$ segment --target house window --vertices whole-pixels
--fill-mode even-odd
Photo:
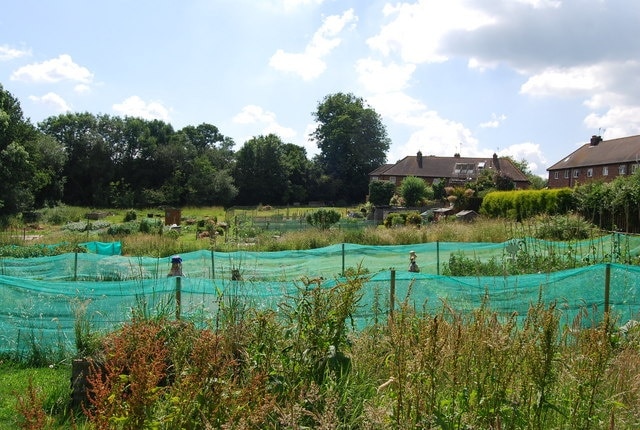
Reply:
[[[579,169],[575,169],[573,172],[573,176],[574,178],[578,178],[579,176],[580,171]]]
[[[593,168],[588,168],[587,171],[587,177],[592,177],[593,175]]]
[[[377,181],[378,180],[378,176],[372,176],[372,180],[375,181]]]
[[[564,178],[567,179],[569,178],[569,170],[565,170],[564,173]]]
[[[560,172],[556,171],[554,173],[554,179],[559,179],[559,173]]]
[[[389,178],[389,182],[394,183],[392,184],[396,184],[396,177],[394,176],[390,176]]]
[[[618,169],[619,171],[619,175],[625,175],[626,173],[626,165],[619,165]]]
[[[602,169],[602,176],[608,176],[608,166],[604,166]]]
[[[637,164],[633,164],[632,167],[631,172],[632,174],[636,172],[640,166],[640,165],[636,163]]]

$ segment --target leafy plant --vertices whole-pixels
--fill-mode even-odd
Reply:
[[[326,230],[328,229],[339,221],[341,217],[340,213],[332,209],[320,209],[306,215],[306,219],[307,223],[322,230]]]

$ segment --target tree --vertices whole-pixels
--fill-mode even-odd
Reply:
[[[0,85],[0,184],[0,216],[4,217],[35,208],[47,203],[55,202],[60,196],[60,187],[64,180],[61,170],[65,157],[62,147],[54,140],[42,135],[33,125],[24,118],[19,102]]]
[[[236,163],[233,176],[238,187],[238,204],[253,204],[257,203],[274,204],[284,203],[286,196],[287,182],[285,168],[282,162],[283,143],[279,137],[273,134],[255,137],[246,142],[236,155]]]
[[[374,180],[369,183],[369,202],[376,206],[383,206],[388,205],[395,192],[395,185],[388,181]]]
[[[533,173],[530,168],[528,161],[524,159],[517,161],[508,155],[507,157],[514,165],[517,168],[526,176],[530,183],[530,189],[544,189],[547,185],[547,180]]]
[[[76,114],[69,113],[55,117],[51,117],[39,124],[40,130],[63,144],[68,157],[63,173],[67,179],[64,190],[64,199],[66,203],[89,206],[105,206],[109,204],[109,199],[111,184],[115,181],[113,157],[115,148],[109,139],[110,135],[99,126],[100,118],[88,113]]]
[[[362,201],[368,190],[368,174],[373,170],[386,162],[386,153],[390,145],[390,140],[379,115],[371,108],[365,105],[364,100],[351,94],[337,93],[325,97],[318,105],[314,117],[319,124],[311,136],[316,140],[320,153],[318,159],[324,173],[337,180],[341,181],[344,199],[349,202]]]
[[[399,191],[407,206],[419,206],[423,199],[432,199],[434,194],[432,189],[421,179],[413,176],[409,176],[404,178],[400,186]]]

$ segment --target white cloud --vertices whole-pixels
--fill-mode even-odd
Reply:
[[[402,64],[392,63],[385,65],[379,61],[368,58],[366,59],[361,59],[356,62],[356,71],[359,77],[359,81],[367,91],[375,93],[382,93],[399,91],[405,89],[416,68],[414,64]]]
[[[151,120],[156,119],[168,122],[170,118],[169,110],[158,101],[146,102],[137,96],[131,96],[121,103],[112,105],[112,109],[120,115],[143,118],[144,119]]]
[[[55,83],[66,80],[80,82],[86,84],[92,83],[93,75],[88,69],[73,62],[71,56],[63,54],[56,58],[39,63],[32,64],[19,68],[12,74],[10,79],[14,80],[38,83]]]
[[[285,141],[289,140],[298,134],[292,129],[281,125],[277,122],[276,115],[272,112],[264,110],[262,107],[255,105],[247,105],[236,115],[232,119],[233,122],[237,124],[248,125],[257,125],[260,130],[258,134],[266,135],[272,133],[277,135]]]
[[[521,93],[536,96],[557,96],[579,94],[587,93],[603,89],[602,72],[604,68],[597,66],[588,66],[586,67],[556,68],[549,68],[541,72],[530,77],[521,87]]]
[[[539,144],[530,142],[525,142],[511,145],[499,151],[499,156],[509,156],[517,161],[526,160],[529,168],[533,174],[547,178],[546,168],[548,165],[548,161],[545,157]]]
[[[7,61],[31,55],[31,52],[28,50],[21,50],[9,47],[8,45],[0,45],[0,61]]]
[[[611,108],[603,114],[592,113],[585,118],[584,122],[587,127],[592,130],[599,129],[606,130],[602,134],[605,139],[610,139],[640,134],[640,106],[628,106],[620,105]]]
[[[428,62],[433,63],[443,62],[447,60],[447,55],[440,51],[441,40],[448,33],[455,30],[470,31],[493,22],[493,18],[486,14],[468,7],[463,0],[434,1],[420,0],[415,3],[400,3],[396,5],[386,4],[382,12],[393,19],[378,34],[367,41],[371,49],[378,51],[385,56],[397,52],[404,61],[417,64]]]
[[[53,92],[49,92],[43,96],[29,96],[29,99],[35,103],[47,106],[52,108],[55,112],[62,113],[66,112],[71,111],[70,105],[59,95]]]
[[[286,72],[290,72],[298,75],[305,80],[311,80],[316,78],[322,74],[326,68],[326,64],[323,59],[334,49],[341,44],[341,40],[338,36],[347,25],[357,21],[353,9],[349,9],[341,15],[332,15],[325,18],[322,25],[314,34],[311,40],[302,53],[288,53],[279,48],[274,55],[270,58],[269,65],[275,69]]]
[[[507,117],[503,114],[499,115],[492,113],[491,118],[492,119],[488,121],[480,124],[481,129],[482,128],[495,128],[499,127],[501,123],[505,121]]]
[[[528,5],[536,9],[552,8],[555,9],[559,8],[562,4],[561,0],[515,0],[521,3]]]

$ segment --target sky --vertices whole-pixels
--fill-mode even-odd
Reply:
[[[609,139],[640,134],[640,2],[635,0],[421,0],[407,1],[351,0],[29,0],[0,0],[0,84],[19,101],[25,117],[35,125],[46,118],[70,112],[164,120],[176,130],[205,123],[215,125],[223,135],[233,138],[236,150],[252,137],[275,133],[285,142],[305,147],[309,158],[320,152],[309,136],[316,126],[313,113],[326,96],[340,92],[358,96],[379,114],[391,141],[386,161],[392,163],[421,151],[424,155],[476,157],[490,157],[495,153],[527,162],[532,172],[547,178],[547,169],[596,135]]]

